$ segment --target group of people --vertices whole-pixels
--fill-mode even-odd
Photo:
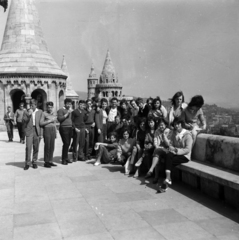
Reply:
[[[81,100],[78,103],[78,108],[72,110],[72,103],[71,99],[65,99],[64,103],[64,107],[58,110],[56,115],[54,115],[52,102],[46,102],[47,112],[37,109],[37,100],[31,100],[29,108],[23,111],[22,118],[22,127],[26,136],[26,149],[25,170],[29,169],[31,163],[33,168],[37,168],[37,163],[39,144],[42,137],[44,138],[44,167],[50,168],[57,166],[53,161],[55,141],[57,134],[57,121],[59,124],[59,131],[63,144],[62,150],[61,163],[64,165],[79,161],[94,160],[94,165],[106,164],[112,162],[121,164],[124,168],[125,174],[137,177],[144,175],[145,179],[152,178],[154,183],[158,183],[161,172],[165,175],[165,180],[159,184],[159,192],[165,192],[172,183],[171,176],[171,172],[176,165],[183,163],[187,163],[191,158],[191,152],[198,133],[206,129],[206,123],[202,108],[204,100],[201,95],[193,96],[188,105],[184,101],[184,96],[181,91],[176,93],[171,99],[172,105],[168,111],[162,104],[160,97],[152,98],[148,98],[145,104],[142,98],[135,99],[129,102],[124,99],[120,101],[116,98],[112,98],[109,104],[106,98],[99,99],[93,98],[85,101]],[[70,159],[69,153],[72,149],[72,159]],[[31,162],[31,155],[33,147],[33,157]]]

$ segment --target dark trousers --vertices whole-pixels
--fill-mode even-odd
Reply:
[[[107,125],[105,124],[103,124],[103,129],[101,130],[101,134],[98,134],[98,132],[96,132],[97,136],[97,139],[96,137],[97,142],[101,142],[104,143],[106,139],[107,135]]]
[[[100,161],[102,163],[108,163],[112,160],[112,156],[105,146],[101,145],[100,144],[99,149],[96,157],[96,161]]]
[[[176,155],[172,153],[171,154],[170,152],[166,154],[165,169],[166,170],[168,170],[172,171],[173,167],[174,167],[181,164],[182,163],[187,163],[189,160],[183,155]]]
[[[59,130],[59,132],[61,136],[63,144],[62,151],[62,161],[67,161],[68,159],[68,150],[70,145],[72,134],[72,127],[60,127]]]
[[[94,140],[95,128],[93,127],[90,126],[92,125],[86,125],[86,130],[87,128],[88,132],[86,132],[85,143],[85,152],[86,156],[90,156],[92,153],[92,152],[94,145]]]
[[[33,152],[32,163],[36,162],[38,158],[38,156],[40,140],[39,135],[38,137],[37,132],[35,126],[31,135],[26,137],[26,158],[25,156],[26,165],[30,165],[31,163],[31,157],[32,149],[33,147]]]
[[[13,131],[14,127],[11,121],[10,121],[6,122],[6,124],[7,132],[9,140],[12,140],[14,135],[13,136]]]
[[[52,163],[53,161],[53,155],[55,147],[56,129],[54,126],[52,127],[45,127],[44,129],[43,136],[45,145],[44,146],[44,162],[47,163]]]
[[[17,126],[19,134],[20,140],[23,140],[24,142],[25,138],[25,130],[23,126],[23,123],[21,122],[17,122]]]
[[[73,140],[73,159],[76,160],[83,160],[85,159],[83,151],[85,146],[85,128],[81,128],[79,133],[78,131],[77,133],[74,129]]]

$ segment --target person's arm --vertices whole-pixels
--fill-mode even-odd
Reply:
[[[207,128],[206,124],[206,120],[202,111],[201,112],[201,113],[198,117],[199,120],[202,125],[202,130],[206,130],[206,126]]]
[[[193,128],[191,124],[189,124],[186,120],[186,112],[185,114],[186,108],[184,111],[183,109],[182,115],[181,113],[180,119],[184,121],[184,126],[185,124],[184,128],[189,130],[193,130],[191,129]]]
[[[30,110],[25,110],[23,114],[22,122],[26,124],[29,122],[32,115],[32,109],[28,109]]]
[[[75,114],[74,110],[71,114],[72,126],[73,129],[75,129]]]
[[[121,160],[122,152],[121,144],[121,140],[120,139],[117,149],[117,158],[119,162]]]
[[[43,111],[42,116],[40,120],[40,126],[43,127],[49,124],[54,122],[56,119],[55,118],[51,119],[48,119],[47,121],[45,113]]]
[[[167,120],[167,112],[166,108],[162,105],[161,104],[161,109],[163,116],[164,119]]]
[[[64,121],[69,115],[70,114],[68,110],[66,114],[64,114],[64,110],[63,109],[59,109],[57,113],[57,119],[60,123]]]

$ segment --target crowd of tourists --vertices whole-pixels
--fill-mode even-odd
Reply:
[[[57,135],[57,126],[59,123],[59,132],[63,143],[61,161],[63,165],[71,164],[78,161],[93,161],[95,166],[111,163],[116,164],[121,164],[124,168],[125,175],[132,175],[137,178],[142,176],[146,179],[152,178],[153,183],[159,183],[159,192],[165,192],[172,183],[171,177],[171,173],[174,167],[182,163],[186,163],[191,160],[191,152],[195,142],[197,134],[206,129],[206,122],[203,114],[202,107],[205,101],[201,95],[195,95],[187,105],[184,101],[184,96],[182,92],[178,92],[170,99],[172,104],[168,111],[162,104],[160,97],[152,98],[148,98],[145,104],[142,98],[133,99],[129,102],[124,99],[120,100],[114,97],[108,102],[106,98],[98,99],[94,98],[85,100],[79,100],[77,109],[72,109],[72,103],[71,99],[64,99],[64,107],[58,110],[56,115],[53,110],[54,106],[53,102],[47,102],[45,112],[37,108],[37,101],[32,99],[26,110],[22,102],[19,108],[14,115],[9,106],[4,118],[8,130],[9,141],[13,140],[13,126],[15,122],[18,128],[21,143],[26,143],[26,154],[24,170],[28,170],[30,166],[37,168],[37,163],[40,139],[44,138],[44,167],[49,168],[58,166],[53,161],[55,142]],[[160,183],[158,182],[160,175],[165,177],[164,181]],[[69,156],[70,151],[72,151],[72,160]],[[32,149],[33,151],[33,156],[31,159]]]

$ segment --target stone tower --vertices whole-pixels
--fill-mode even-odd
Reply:
[[[24,100],[28,101],[32,98],[37,99],[39,103],[38,107],[44,110],[46,101],[54,101],[55,110],[59,109],[60,103],[65,98],[66,80],[67,76],[56,63],[48,51],[47,45],[44,39],[37,10],[35,4],[35,0],[12,0],[6,25],[1,49],[0,54],[0,125],[2,122],[3,116],[7,106],[11,105],[14,111],[18,108],[19,103]]]
[[[98,80],[95,72],[94,69],[93,63],[92,62],[91,71],[89,75],[89,78],[87,79],[88,83],[88,99],[92,99],[91,98],[96,96],[96,92],[95,91],[97,83],[98,85]]]
[[[118,78],[116,74],[115,69],[113,65],[113,63],[111,59],[109,50],[108,49],[107,53],[102,72],[100,76],[100,78],[99,82],[96,86],[96,96],[99,96],[97,97],[101,98],[103,97],[108,99],[109,101],[112,97],[116,97],[120,99],[122,98],[122,86],[119,82],[118,84]]]
[[[72,82],[71,81],[70,76],[66,62],[65,57],[63,54],[63,59],[61,67],[62,71],[68,76],[66,82],[66,92],[65,94],[66,98],[70,98],[73,102],[73,108],[74,110],[77,105],[77,102],[79,98],[79,96],[75,91],[72,86]],[[62,107],[64,103],[61,103]]]

